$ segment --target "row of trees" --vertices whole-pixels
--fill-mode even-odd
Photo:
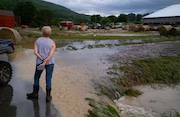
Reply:
[[[143,15],[144,16],[148,14],[140,15],[142,14],[137,14],[137,15],[133,13],[129,13],[131,14],[121,14],[117,17],[113,15],[106,17],[102,17],[99,15],[92,15],[90,21],[92,22],[96,22],[100,23],[104,25],[108,23],[109,22],[114,22],[115,23],[120,22],[129,23],[127,22],[134,23],[141,23]]]
[[[59,25],[59,21],[63,19],[55,17],[55,13],[52,12],[52,10],[47,8],[48,9],[43,8],[41,9],[37,9],[35,5],[31,2],[29,1],[25,1],[27,2],[18,2],[15,7],[14,9],[14,13],[16,17],[20,17],[20,26],[21,24],[26,25],[28,25],[33,27],[37,27],[45,25]],[[123,22],[128,23],[126,22],[137,23],[141,23],[141,20],[144,15],[138,14],[137,15],[132,13],[128,14],[121,14],[117,17],[113,15],[106,17],[102,17],[99,15],[93,15],[88,18],[90,18],[88,22],[92,22],[96,22],[104,25],[111,22],[117,23],[115,22]],[[85,23],[88,21],[74,21],[75,24],[84,23]],[[3,9],[3,4],[0,4],[0,8]]]
[[[33,26],[31,27],[38,27],[44,25],[53,25],[53,24],[57,25],[58,24],[54,24],[58,21],[54,21],[53,14],[51,10],[47,9],[41,9],[37,10],[37,9],[32,2],[18,2],[18,3],[15,8],[14,12],[15,16],[19,16],[21,20],[21,24]]]

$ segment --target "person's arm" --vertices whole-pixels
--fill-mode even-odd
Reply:
[[[34,47],[34,53],[40,60],[44,61],[44,58],[38,53],[38,49],[36,43],[36,42],[35,40]]]
[[[54,54],[54,53],[56,49],[56,45],[54,41],[53,40],[52,48],[48,57],[44,59],[43,64],[44,65],[46,65],[50,60]]]

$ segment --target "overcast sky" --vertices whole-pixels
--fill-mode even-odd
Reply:
[[[106,16],[113,15],[118,16],[123,13],[125,14],[132,13],[138,14],[151,13],[153,12],[174,4],[180,4],[180,0],[43,0],[46,1],[51,2],[65,7],[70,9],[78,13],[90,15],[94,15],[99,14],[102,16]]]

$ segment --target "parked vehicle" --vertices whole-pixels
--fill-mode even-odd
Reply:
[[[13,40],[9,39],[0,39],[0,85],[7,85],[11,79],[12,75],[12,67],[10,63],[9,64],[8,60],[4,59],[7,54],[9,54],[13,53],[15,49],[14,48],[14,44]]]

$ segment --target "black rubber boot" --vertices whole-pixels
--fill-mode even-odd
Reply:
[[[32,93],[28,93],[27,96],[27,98],[31,98],[38,99],[39,86],[33,86],[33,92]]]
[[[50,102],[52,99],[51,93],[51,89],[46,89],[46,102]]]

